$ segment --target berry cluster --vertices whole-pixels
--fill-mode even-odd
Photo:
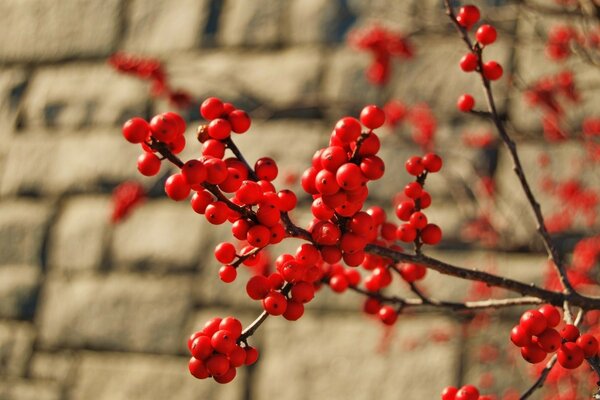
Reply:
[[[366,72],[367,77],[372,84],[381,85],[385,85],[389,80],[391,72],[391,62],[392,58],[405,59],[409,59],[413,57],[414,53],[412,46],[404,36],[377,25],[351,32],[348,39],[351,45],[360,50],[368,51],[372,54],[373,60]]]
[[[515,345],[521,348],[521,355],[528,362],[534,364],[543,362],[548,354],[556,352],[559,364],[566,369],[573,369],[579,367],[584,359],[596,356],[598,352],[598,343],[594,336],[588,334],[580,335],[579,329],[575,325],[566,324],[560,333],[555,329],[561,321],[560,313],[556,308],[550,305],[544,305],[537,310],[529,310],[522,314],[519,324],[512,329],[510,339]]]
[[[181,108],[185,108],[191,105],[192,101],[191,97],[187,92],[180,90],[173,90],[168,83],[167,76],[160,62],[157,59],[136,57],[122,52],[116,52],[109,59],[109,64],[119,72],[137,77],[151,82],[151,94],[156,97],[163,96],[167,98],[174,106]]]
[[[491,400],[491,396],[480,395],[479,391],[476,386],[470,385],[465,385],[460,388],[457,388],[453,386],[449,386],[443,389],[441,396],[441,400]]]
[[[114,223],[120,222],[130,214],[134,207],[135,207],[143,202],[146,196],[144,189],[139,183],[131,181],[126,181],[117,186],[113,191],[112,196],[112,208],[111,221]]]
[[[463,56],[459,63],[461,69],[465,72],[471,72],[476,71],[482,75],[487,81],[494,81],[500,79],[503,74],[503,68],[498,62],[494,61],[483,62],[482,57],[482,52],[485,47],[494,43],[497,38],[497,30],[491,25],[487,24],[483,24],[478,27],[475,33],[476,42],[470,52]],[[473,28],[480,19],[480,11],[475,5],[466,5],[461,7],[456,17],[456,22],[467,32]],[[472,110],[475,104],[474,98],[468,94],[461,95],[457,102],[457,108],[463,112],[468,112]]]
[[[401,123],[406,121],[411,128],[411,139],[425,151],[431,151],[435,143],[435,135],[437,128],[437,122],[430,107],[425,103],[421,103],[410,106],[406,105],[398,100],[390,100],[384,105],[384,109],[386,116],[386,124],[393,128],[398,127]]]
[[[192,334],[188,340],[188,348],[192,356],[188,365],[190,373],[198,379],[205,379],[211,376],[217,382],[223,384],[231,382],[236,377],[236,368],[244,365],[248,366],[254,364],[258,358],[258,351],[244,343],[244,348],[240,344],[240,337],[242,333],[242,324],[236,318],[228,317],[224,318],[214,318],[208,321],[202,330]]]

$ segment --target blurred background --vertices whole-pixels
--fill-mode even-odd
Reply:
[[[436,399],[444,386],[469,382],[483,386],[485,393],[504,394],[507,387],[523,390],[533,380],[521,362],[514,363],[514,348],[509,353],[507,335],[519,314],[495,313],[478,318],[429,312],[401,316],[394,330],[362,315],[362,299],[354,293],[334,294],[325,287],[297,323],[271,317],[250,341],[262,354],[256,366],[238,369],[238,377],[228,386],[194,379],[188,374],[186,338],[213,316],[236,315],[246,325],[260,313],[260,306],[245,296],[245,270],[232,285],[220,282],[213,247],[230,236],[227,227],[213,228],[186,204],[165,200],[161,186],[170,169],[164,164],[159,178],[144,178],[136,172],[136,159],[141,149],[122,140],[120,124],[134,115],[149,118],[159,112],[178,109],[189,123],[183,159],[200,156],[200,146],[193,137],[200,120],[198,106],[206,96],[218,96],[250,112],[254,123],[249,133],[235,138],[250,162],[264,155],[279,161],[280,173],[275,186],[300,189],[297,178],[309,164],[313,152],[326,144],[335,121],[345,115],[356,115],[366,103],[391,104],[399,120],[380,131],[387,176],[371,185],[371,202],[393,211],[393,196],[410,180],[403,167],[407,157],[433,148],[445,158],[444,171],[426,182],[434,200],[428,218],[442,227],[445,241],[432,254],[448,261],[538,283],[545,280],[546,258],[509,162],[486,121],[456,111],[456,97],[471,92],[479,105],[484,103],[478,77],[461,72],[457,64],[466,51],[437,0],[0,0],[0,289],[0,400],[108,399]],[[555,64],[547,59],[548,32],[556,22],[582,26],[581,20],[564,13],[542,13],[528,1],[476,1],[484,18],[497,26],[500,39],[484,53],[502,64],[506,75],[493,86],[501,113],[520,142],[523,161],[546,212],[553,220],[562,250],[569,252],[580,238],[598,231],[596,189],[600,178],[597,167],[584,162],[587,153],[578,140],[584,119],[599,112],[598,67],[576,56]],[[560,123],[575,138],[550,145],[543,112],[523,95],[542,77],[555,77],[566,69],[575,74],[579,99]],[[347,41],[349,32],[366,32],[377,24],[402,37],[413,51],[411,57],[393,57],[388,84],[376,85],[364,74],[373,61],[371,52]],[[115,70],[107,60],[117,50],[160,62],[169,90]],[[422,288],[438,298],[459,300],[502,294],[429,271]],[[113,192],[123,181],[143,190],[145,200],[115,222]],[[303,197],[294,218],[304,224],[310,220],[309,199]],[[391,292],[411,295],[400,280]],[[538,0],[542,7],[558,7],[556,2]],[[480,327],[476,335],[465,334],[467,326]],[[272,256],[299,243],[291,240]]]

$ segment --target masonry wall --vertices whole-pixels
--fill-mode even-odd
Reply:
[[[234,314],[249,324],[260,311],[244,294],[242,279],[228,286],[219,281],[211,249],[228,235],[227,229],[213,229],[187,205],[152,196],[125,221],[114,226],[109,222],[111,190],[122,181],[136,179],[160,195],[160,182],[138,176],[135,161],[139,150],[121,139],[120,124],[133,115],[149,117],[170,107],[166,102],[151,98],[146,83],[112,72],[105,59],[119,49],[163,59],[174,87],[188,89],[197,100],[215,94],[251,111],[255,119],[250,133],[239,138],[239,145],[251,161],[262,155],[276,157],[284,172],[301,172],[318,146],[324,145],[336,119],[367,104],[394,97],[410,103],[429,101],[439,121],[438,140],[446,158],[447,176],[459,174],[472,183],[471,161],[481,155],[461,148],[457,135],[463,129],[488,130],[486,122],[460,116],[454,107],[457,95],[468,90],[482,100],[477,80],[456,67],[464,48],[449,26],[439,1],[345,0],[0,0],[0,399],[30,400],[89,399],[373,399],[435,399],[443,386],[475,379],[494,368],[466,355],[472,339],[461,339],[457,318],[438,315],[403,316],[394,333],[360,314],[360,299],[352,293],[334,297],[326,288],[298,323],[271,318],[251,340],[261,349],[261,359],[254,368],[241,368],[235,382],[224,386],[191,378],[187,373],[185,339],[210,316]],[[502,207],[515,229],[501,244],[509,252],[495,255],[498,272],[537,282],[545,260],[523,197],[516,190],[511,168],[502,149],[497,173]],[[530,80],[555,67],[534,60],[543,54],[543,42],[533,34],[540,21],[515,5],[490,1],[482,4],[486,16],[500,25],[500,41],[489,50],[513,75]],[[383,91],[374,88],[363,78],[369,55],[351,50],[344,42],[348,30],[374,21],[413,34],[417,58],[396,65],[392,84]],[[443,175],[430,180],[435,203],[430,214],[444,229],[447,244],[434,254],[470,267],[488,267],[490,256],[465,244],[460,237],[460,204]],[[392,195],[409,180],[403,172],[403,159],[419,151],[404,134],[382,134],[387,176],[373,187],[374,198],[389,209]],[[504,80],[494,85],[502,111],[514,121],[514,130],[529,135],[539,130],[538,115],[523,106],[521,94]],[[440,298],[460,299],[470,286],[431,272],[425,285]],[[529,140],[521,149],[534,181],[540,176],[534,160],[544,146]],[[189,122],[187,157],[200,153],[191,140],[200,115],[195,110],[187,115]],[[518,388],[526,384],[521,377],[501,371],[496,374],[499,388],[511,379]],[[568,142],[551,150],[566,159],[580,151]],[[307,199],[294,217],[307,222]],[[505,344],[502,335],[491,334],[490,341]],[[450,333],[447,339],[434,340],[436,332]],[[509,327],[506,316],[498,315],[498,324]],[[592,90],[585,90],[586,99],[598,99]],[[591,173],[585,178],[597,182],[600,175]],[[590,74],[587,82],[596,82],[599,76]]]

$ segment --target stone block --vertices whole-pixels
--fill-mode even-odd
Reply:
[[[352,10],[345,1],[337,0],[293,0],[289,7],[289,36],[290,42],[302,44],[309,43],[330,43],[343,42],[345,39],[345,34],[356,18]]]
[[[19,380],[8,380],[4,381],[0,381],[0,398],[10,400],[59,400],[63,398],[60,387],[53,383],[45,381]]]
[[[40,201],[24,200],[7,200],[0,203],[0,265],[23,264],[38,265],[41,261],[44,240],[48,222],[51,215],[51,210],[48,204]]]
[[[0,303],[0,316],[4,318],[25,319],[31,318],[34,313],[36,305],[38,291],[41,281],[39,266],[27,265],[13,265],[11,266],[0,266],[0,298],[3,300]]]
[[[260,0],[251,2],[242,0],[234,0],[225,2],[219,22],[219,43],[228,46],[274,46],[281,43],[284,30],[284,17],[287,6],[287,3],[276,0]]]
[[[33,346],[33,342],[35,337],[35,332],[31,324],[26,323],[4,322],[0,326],[0,376],[9,377],[19,377],[24,375],[30,358]]]

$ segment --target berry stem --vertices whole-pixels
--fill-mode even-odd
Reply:
[[[243,330],[241,335],[238,340],[241,344],[242,342],[246,343],[247,339],[252,336],[261,325],[262,325],[269,315],[267,311],[263,311],[250,325]],[[282,295],[287,295],[291,289],[292,285],[290,283],[286,283],[281,290]]]

